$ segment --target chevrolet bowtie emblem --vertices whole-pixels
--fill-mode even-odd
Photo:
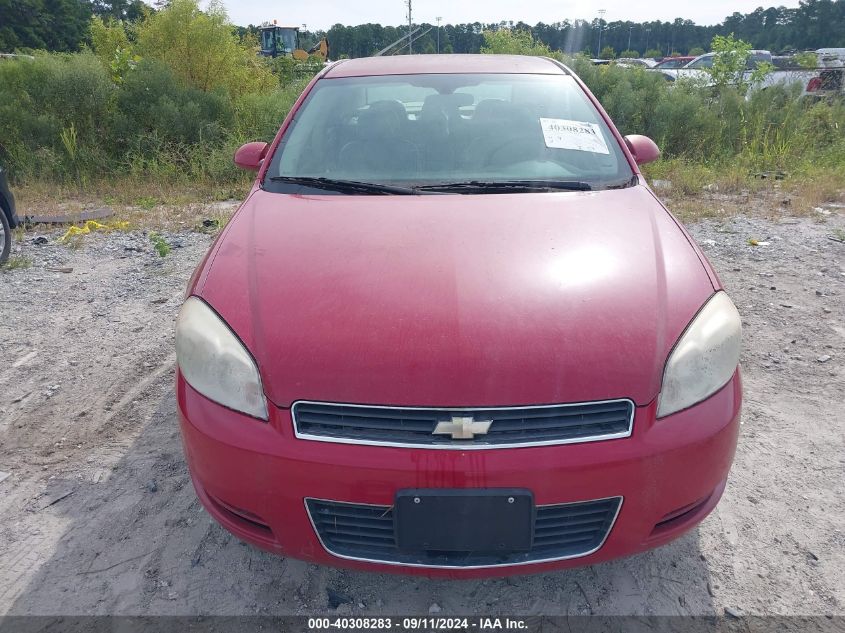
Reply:
[[[482,435],[487,433],[492,423],[492,420],[477,420],[472,416],[452,416],[449,421],[442,421],[437,424],[432,434],[451,435],[452,439],[473,439],[475,435]]]

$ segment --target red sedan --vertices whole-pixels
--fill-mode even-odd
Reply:
[[[186,456],[198,496],[212,517],[241,539],[280,555],[361,569],[462,577],[531,573],[603,561],[659,546],[691,529],[713,509],[723,492],[736,445],[740,411],[740,317],[703,254],[647,186],[637,165],[658,158],[657,146],[644,136],[621,136],[591,93],[567,67],[547,58],[447,55],[344,60],[325,68],[302,93],[272,144],[250,143],[238,150],[234,162],[258,173],[249,195],[197,269],[177,323],[178,409]]]

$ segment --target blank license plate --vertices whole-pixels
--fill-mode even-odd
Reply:
[[[534,504],[532,492],[525,489],[408,489],[397,492],[394,510],[396,538],[399,549],[409,551],[511,552],[530,550],[533,538]]]

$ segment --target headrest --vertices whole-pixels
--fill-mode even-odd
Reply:
[[[369,108],[359,115],[358,120],[359,133],[362,137],[381,138],[397,137],[400,133],[403,122],[407,120],[407,113],[401,102],[393,100],[383,100],[372,103]]]

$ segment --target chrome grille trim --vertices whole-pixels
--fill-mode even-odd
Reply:
[[[424,450],[490,450],[504,448],[523,448],[586,443],[631,437],[636,409],[635,403],[629,398],[616,399],[575,403],[496,407],[436,407],[369,405],[302,400],[295,401],[290,408],[295,438],[299,439],[332,443],[409,448]],[[461,413],[484,412],[529,411],[559,408],[570,408],[607,405],[627,404],[629,410],[627,428],[619,432],[544,440],[491,443],[484,443],[485,436],[469,440],[454,440],[450,442],[430,443],[384,440],[366,439],[318,434],[300,431],[297,416],[297,406],[302,405],[313,405],[325,407],[375,409],[391,411]]]
[[[303,499],[306,513],[316,536],[320,544],[327,553],[341,559],[403,567],[420,568],[472,570],[523,566],[569,560],[590,556],[602,548],[612,532],[621,511],[625,499],[621,495],[602,498],[571,502],[551,504],[537,504],[536,509],[562,507],[597,502],[614,500],[618,501],[616,509],[604,535],[600,542],[590,550],[568,555],[527,560],[522,561],[480,565],[451,565],[412,563],[387,559],[351,556],[334,551],[325,543],[311,513],[308,501],[353,506],[367,506],[387,510],[392,510],[393,506],[340,501],[309,497]]]

